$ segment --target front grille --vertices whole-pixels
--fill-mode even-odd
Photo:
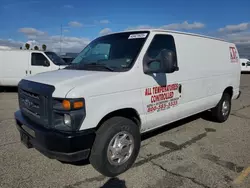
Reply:
[[[50,127],[50,124],[52,120],[51,113],[52,113],[51,108],[52,103],[51,102],[52,95],[53,89],[54,87],[39,83],[32,82],[24,80],[19,83],[18,90],[19,106],[22,113],[25,118],[33,123],[38,124],[44,127]]]
[[[46,127],[48,127],[48,97],[40,94],[31,92],[21,88],[19,90],[19,105],[21,110],[23,114],[24,115],[32,121],[38,124],[40,124]]]
[[[39,118],[40,118],[41,114],[41,103],[40,96],[36,94],[26,91],[22,89],[21,88],[19,93],[20,101],[20,107],[24,110],[33,115]]]

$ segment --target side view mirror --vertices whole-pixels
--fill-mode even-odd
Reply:
[[[50,65],[49,61],[47,60],[44,61],[44,66],[47,67],[51,66]]]
[[[144,73],[148,74],[157,73],[172,73],[179,70],[179,68],[176,63],[175,53],[172,51],[164,49],[164,50],[161,51],[158,56],[160,58],[154,59],[150,59],[146,57],[145,58],[143,63],[144,65]],[[150,65],[154,63],[158,64],[157,68],[156,69],[152,69]]]

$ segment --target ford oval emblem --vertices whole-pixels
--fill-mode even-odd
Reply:
[[[25,106],[30,108],[32,106],[32,102],[27,99],[26,99],[23,101]]]

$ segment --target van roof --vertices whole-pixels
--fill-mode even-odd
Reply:
[[[173,30],[157,29],[135,29],[133,30],[129,30],[117,32],[111,33],[107,35],[109,35],[118,33],[131,32],[144,31],[155,32],[159,32],[174,33],[188,35],[200,37],[205,38],[216,40],[227,42],[231,43],[229,41],[219,38],[209,36],[205,35],[198,34],[189,32],[185,32]]]

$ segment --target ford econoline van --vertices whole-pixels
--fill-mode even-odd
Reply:
[[[20,132],[21,141],[29,148],[33,147],[50,158],[69,162],[80,161],[87,158],[95,169],[105,176],[113,177],[125,172],[133,165],[139,153],[141,144],[141,134],[195,114],[210,110],[214,120],[221,123],[226,121],[230,114],[232,101],[240,96],[240,82],[241,68],[239,55],[235,44],[211,37],[188,33],[173,31],[153,29],[149,30],[138,30],[113,33],[95,39],[83,49],[70,65],[61,70],[42,73],[22,79],[18,85],[19,110],[15,112],[17,127]]]

